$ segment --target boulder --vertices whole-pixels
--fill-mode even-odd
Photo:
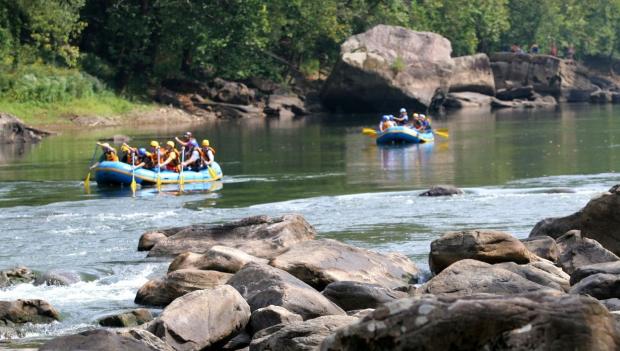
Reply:
[[[349,316],[323,316],[309,320],[265,329],[264,328],[260,334],[255,336],[250,345],[250,351],[265,351],[269,350],[288,351],[311,350],[318,350],[323,340],[338,329],[349,325],[358,321],[357,318]]]
[[[602,273],[620,275],[620,261],[613,261],[609,262],[597,263],[594,264],[582,266],[574,270],[570,277],[570,284],[574,285],[578,283],[583,279],[591,275]]]
[[[604,104],[611,103],[612,101],[612,92],[603,90],[596,90],[590,94],[590,102],[593,103],[600,104]]]
[[[542,258],[548,260],[552,262],[557,262],[559,258],[559,250],[557,246],[556,241],[552,238],[548,236],[539,236],[537,237],[533,237],[521,240],[521,241],[529,251]]]
[[[512,262],[522,264],[530,262],[532,255],[524,244],[510,234],[505,232],[490,230],[465,230],[467,231],[448,232],[432,242],[429,257],[429,265],[432,272],[436,274],[457,261],[464,259],[473,259],[489,263]]]
[[[163,306],[167,305],[175,299],[188,293],[193,291],[213,288],[225,284],[232,275],[232,274],[215,271],[209,271],[193,269],[182,269],[168,273],[164,278],[150,280],[141,287],[136,294],[135,303],[139,304],[157,306]]]
[[[131,327],[140,325],[153,320],[153,317],[149,310],[142,308],[136,309],[130,311],[107,316],[99,320],[98,324],[102,326],[113,327]]]
[[[19,266],[14,268],[0,271],[0,288],[4,288],[10,286],[23,283],[30,283],[34,281],[35,277],[34,273],[28,268],[23,266]]]
[[[581,230],[584,236],[595,240],[609,250],[618,255],[620,254],[620,224],[620,216],[616,215],[620,212],[620,185],[616,185],[607,192],[596,198],[591,200],[583,209],[571,215],[559,218],[548,218],[538,222],[529,235],[531,237],[547,235],[557,239],[565,233],[573,229]]]
[[[120,335],[111,331],[103,329],[95,329],[76,334],[57,337],[47,342],[41,346],[40,351],[81,351],[85,350],[94,351],[158,351],[166,349],[157,348],[148,344],[127,336]]]
[[[253,262],[267,264],[269,260],[255,257],[237,249],[224,246],[217,245],[212,247],[204,254],[199,254],[188,252],[178,255],[170,265],[168,271],[170,272],[176,270],[185,269],[214,270],[224,272],[235,273],[248,263]]]
[[[616,311],[620,311],[620,299],[618,298],[612,298],[608,299],[600,300],[601,303],[611,312]]]
[[[416,290],[415,294],[426,294],[462,296],[470,295],[476,293],[484,293],[502,295],[508,295],[549,289],[547,287],[527,279],[520,275],[500,267],[483,262],[469,259],[465,259],[455,262]]]
[[[236,248],[251,255],[263,258],[271,258],[283,252],[290,246],[302,241],[314,239],[317,231],[300,215],[291,214],[276,218],[265,216],[257,216],[230,223],[219,225],[198,224],[182,228],[166,238],[157,241],[147,256],[174,256],[187,251],[198,253],[206,253],[212,246],[221,245]]]
[[[267,108],[274,112],[270,115],[278,117],[289,117],[305,115],[308,113],[304,102],[296,95],[270,95],[267,104]]]
[[[196,105],[204,109],[211,109],[221,118],[236,119],[259,118],[265,117],[265,114],[263,113],[263,109],[253,105],[245,105],[225,103],[207,102],[209,103],[198,104]]]
[[[506,262],[493,265],[496,267],[504,269],[519,275],[528,280],[539,284],[546,287],[561,291],[567,292],[570,288],[569,280],[570,276],[554,265],[550,261],[539,261],[520,265],[513,262]]]
[[[221,350],[249,350],[249,346],[253,337],[245,331],[242,331],[227,342],[221,346]]]
[[[220,78],[216,78],[214,81],[214,87],[217,93],[212,97],[217,101],[233,104],[245,105],[249,105],[254,102],[255,96],[256,94],[254,90],[248,88],[246,85],[242,83],[226,81]]]
[[[11,327],[17,324],[30,323],[50,323],[59,319],[60,315],[58,311],[46,301],[37,299],[33,299],[25,300],[20,299],[13,301],[0,301],[0,325]]]
[[[607,250],[596,241],[582,236],[580,230],[571,230],[556,240],[560,254],[558,263],[567,274],[572,274],[575,270],[581,267],[597,263],[619,261],[620,259],[613,253]]]
[[[150,332],[144,329],[136,328],[130,328],[117,331],[117,334],[126,337],[134,339],[146,345],[151,349],[155,351],[175,351],[172,347]]]
[[[449,83],[449,92],[473,92],[491,96],[495,95],[495,85],[493,73],[490,64],[489,57],[484,53],[467,56],[457,57],[453,59],[453,68]]]
[[[39,141],[44,137],[49,135],[52,133],[26,126],[21,120],[14,116],[0,111],[0,144],[29,143],[35,143]]]
[[[380,285],[390,288],[406,286],[410,281],[416,282],[419,277],[420,271],[406,256],[399,254],[382,254],[359,248],[329,239],[322,239],[302,242],[289,248],[286,252],[272,259],[270,265],[288,272],[320,291],[330,283],[338,281],[354,281]]]
[[[491,96],[473,92],[459,92],[457,93],[449,93],[446,98],[443,106],[449,109],[472,108],[490,108],[492,102],[494,98]]]
[[[450,297],[426,295],[419,297],[398,300],[384,305],[360,321],[338,330],[323,341],[321,351],[359,350],[575,350],[617,350],[620,345],[614,317],[596,299],[576,295],[531,293],[510,296],[476,295],[461,299]]]
[[[516,109],[535,108],[545,108],[556,107],[558,104],[556,99],[552,96],[545,96],[543,97],[535,97],[531,100],[516,100],[506,101],[495,98],[491,101],[491,107],[496,108],[512,108]]]
[[[225,341],[243,329],[249,321],[250,309],[247,303],[237,291],[230,286],[224,285],[212,289],[196,291],[190,293],[177,299],[164,309],[151,328],[154,334],[170,345],[176,350],[201,350]]]
[[[534,88],[530,84],[526,86],[522,86],[516,87],[509,89],[502,89],[497,91],[496,96],[498,99],[506,101],[513,100],[524,100],[522,99],[528,100],[532,97],[534,93]]]
[[[349,281],[339,281],[328,284],[322,292],[322,294],[346,311],[374,308],[381,304],[408,296],[408,293],[388,289],[380,285]]]
[[[152,249],[158,241],[165,239],[168,237],[166,234],[159,232],[149,232],[145,233],[140,237],[138,247],[138,251],[148,251]]]
[[[73,284],[81,281],[80,275],[76,272],[72,271],[68,271],[60,269],[54,269],[47,271],[36,278],[34,284],[37,285],[46,285],[65,286]]]
[[[271,305],[266,307],[257,309],[251,314],[250,321],[250,329],[254,333],[272,326],[280,324],[289,324],[303,321],[303,318],[298,314],[293,313],[282,307]]]
[[[285,271],[266,265],[254,263],[248,263],[227,282],[240,292],[250,305],[252,311],[271,305],[280,306],[294,313],[301,315],[304,319],[308,319],[326,315],[345,315],[344,311],[313,288]]]
[[[571,287],[570,292],[572,294],[588,295],[601,300],[605,299],[616,298],[620,296],[620,275],[612,274],[599,273],[588,276],[575,285]]]
[[[419,196],[446,196],[459,195],[463,194],[463,191],[453,186],[447,185],[435,185],[437,186],[433,186],[428,190],[420,194]]]
[[[452,50],[450,42],[446,38],[434,33],[413,31],[402,27],[383,25],[378,25],[365,32],[352,36],[341,45],[339,60],[324,85],[320,97],[327,108],[355,112],[386,111],[398,106],[409,106],[414,110],[424,111],[442,99],[449,89],[454,62],[450,55]]]

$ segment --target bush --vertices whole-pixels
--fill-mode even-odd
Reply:
[[[391,66],[392,71],[396,74],[403,72],[406,68],[406,64],[401,56],[397,56]]]

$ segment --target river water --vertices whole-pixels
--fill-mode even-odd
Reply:
[[[397,148],[376,147],[373,139],[361,134],[361,128],[376,124],[375,116],[310,116],[302,119],[227,121],[191,128],[199,138],[208,137],[217,150],[216,156],[225,174],[220,190],[180,193],[174,186],[159,194],[152,189],[140,189],[134,198],[127,189],[98,189],[93,181],[90,193],[85,193],[82,185],[96,140],[121,133],[132,137],[131,145],[147,145],[150,139],[165,141],[191,127],[183,126],[168,129],[128,128],[97,130],[67,130],[36,145],[24,147],[3,147],[0,151],[0,269],[22,264],[36,271],[59,269],[78,272],[84,281],[64,287],[46,287],[24,284],[0,291],[0,300],[44,298],[61,311],[63,319],[57,324],[24,327],[21,344],[94,327],[97,319],[113,312],[136,307],[133,302],[137,289],[149,279],[165,272],[168,262],[147,258],[136,250],[139,235],[148,229],[205,222],[219,223],[257,214],[278,215],[291,212],[302,213],[322,236],[383,252],[396,251],[404,253],[426,270],[429,243],[445,231],[480,228],[504,230],[525,238],[534,224],[542,218],[572,213],[582,207],[590,198],[619,182],[620,142],[620,109],[609,106],[572,105],[553,110],[499,111],[495,112],[463,111],[434,120],[435,128],[449,128],[450,139],[438,138],[434,144]],[[453,184],[465,189],[466,195],[447,198],[419,198],[418,193],[434,184]]]

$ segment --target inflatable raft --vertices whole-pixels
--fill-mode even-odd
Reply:
[[[376,135],[376,144],[381,145],[399,144],[408,143],[425,143],[434,141],[434,135],[432,131],[433,130],[421,131],[405,126],[395,126],[389,128],[382,132],[378,131]]]
[[[95,179],[98,185],[130,185],[132,178],[132,166],[128,164],[120,162],[105,161],[98,164],[94,170],[95,174]],[[213,161],[211,167],[217,176],[211,177],[207,168],[198,172],[188,171],[183,171],[182,175],[184,184],[213,182],[221,179],[223,175],[220,165]],[[158,172],[141,168],[135,171],[135,182],[144,186],[153,185],[157,184]],[[161,179],[161,184],[179,184],[181,174],[169,171],[161,171],[159,175]]]

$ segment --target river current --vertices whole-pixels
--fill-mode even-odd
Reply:
[[[382,252],[397,251],[407,255],[426,271],[429,243],[446,231],[482,228],[505,230],[523,239],[540,218],[570,214],[584,206],[590,198],[620,182],[617,172],[620,159],[620,109],[609,106],[572,105],[553,110],[500,111],[496,112],[462,111],[434,120],[435,128],[448,128],[451,135],[432,144],[393,148],[377,147],[372,139],[360,133],[362,127],[375,125],[377,116],[313,116],[293,120],[227,121],[196,127],[181,126],[167,129],[125,128],[97,130],[67,130],[30,147],[3,147],[0,153],[0,269],[23,265],[37,271],[59,269],[78,272],[84,281],[64,287],[52,287],[23,284],[0,291],[0,301],[34,297],[46,300],[62,312],[62,322],[26,327],[18,345],[94,327],[98,318],[118,311],[137,307],[133,302],[137,290],[145,281],[166,272],[168,261],[147,258],[136,250],[140,234],[150,229],[199,223],[220,223],[258,214],[277,215],[294,212],[303,214],[322,236]],[[209,137],[225,175],[219,190],[180,192],[173,185],[160,194],[152,189],[140,189],[134,198],[127,189],[100,189],[92,182],[90,194],[84,192],[83,183],[96,141],[119,133],[132,137],[131,145],[147,145],[150,139],[166,141],[190,128],[200,138]],[[419,193],[435,184],[453,184],[465,190],[464,196],[441,198],[418,197]]]

